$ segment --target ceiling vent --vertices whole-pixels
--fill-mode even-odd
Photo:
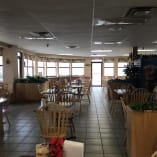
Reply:
[[[130,8],[127,12],[123,17],[121,17],[114,19],[102,19],[96,18],[95,21],[95,26],[104,26],[102,25],[106,26],[121,25],[134,25],[143,24],[148,21],[148,19],[152,17],[153,11],[156,7],[133,7],[135,8]]]
[[[29,35],[22,37],[22,38],[30,40],[52,40],[56,39],[56,38],[53,33],[47,32],[29,32]]]
[[[77,45],[68,45],[64,47],[67,47],[65,48],[74,49],[79,48],[79,46]]]
[[[135,8],[130,8],[126,14],[125,13],[125,17],[136,18],[150,18],[152,15],[152,11],[154,7],[133,7]]]

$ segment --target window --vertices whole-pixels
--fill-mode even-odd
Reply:
[[[45,72],[46,67],[46,63],[43,61],[38,61],[37,68],[38,66],[38,75],[41,76],[46,76],[46,70]]]
[[[124,70],[126,67],[128,63],[126,62],[118,62],[118,76],[125,76]]]
[[[72,76],[77,76],[75,75],[80,76],[84,75],[84,63],[72,63]]]
[[[33,60],[29,59],[24,59],[24,77],[29,76],[33,76],[34,74],[34,66],[35,62]]]
[[[3,81],[3,56],[0,56],[0,81]]]
[[[47,62],[47,75],[48,77],[55,76],[56,76],[56,62]]]
[[[66,63],[60,62],[59,65],[59,76],[69,76],[70,74],[70,63]]]
[[[112,62],[107,62],[109,63],[104,63],[104,76],[114,76],[114,63]]]

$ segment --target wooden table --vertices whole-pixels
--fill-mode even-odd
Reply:
[[[5,103],[7,103],[8,99],[3,97],[0,97],[0,133],[2,134],[4,132],[3,123],[3,112],[2,111],[4,102]]]

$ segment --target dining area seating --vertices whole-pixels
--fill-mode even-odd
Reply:
[[[40,107],[42,108],[37,109],[36,112],[38,119],[40,127],[41,133],[41,135],[45,140],[50,138],[53,137],[60,137],[65,138],[66,136],[66,124],[65,124],[67,117],[66,111],[62,109],[58,110],[51,110],[48,108]]]
[[[42,99],[41,106],[36,109],[35,111],[37,114],[38,120],[40,127],[41,133],[43,138],[55,137],[72,138],[75,138],[75,127],[74,122],[73,120],[76,112],[75,109],[71,108],[66,104],[71,102],[61,102],[53,103],[47,102],[43,97]],[[69,137],[68,136],[68,130],[70,133]]]
[[[108,99],[110,103],[109,109],[110,107],[110,113],[114,116],[116,116],[120,106],[121,106],[121,102],[120,97],[126,97],[135,90],[135,88],[132,84],[124,82],[112,82],[108,83],[107,89],[108,91]]]

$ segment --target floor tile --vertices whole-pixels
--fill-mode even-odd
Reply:
[[[82,104],[82,109],[80,113],[76,115],[74,119],[76,131],[76,139],[69,139],[76,141],[85,143],[85,157],[127,157],[123,154],[125,154],[123,139],[125,131],[123,125],[123,121],[122,117],[116,118],[111,115],[109,111],[107,96],[105,95],[106,91],[103,91],[101,87],[93,87],[91,90],[91,104],[85,103]],[[43,143],[43,140],[40,135],[40,130],[37,119],[36,115],[33,110],[39,106],[40,102],[36,102],[34,103],[24,103],[12,104],[8,107],[10,111],[9,116],[12,126],[10,128],[6,125],[4,126],[5,134],[0,136],[0,157],[19,157],[22,155],[35,155],[35,145],[38,143]]]

